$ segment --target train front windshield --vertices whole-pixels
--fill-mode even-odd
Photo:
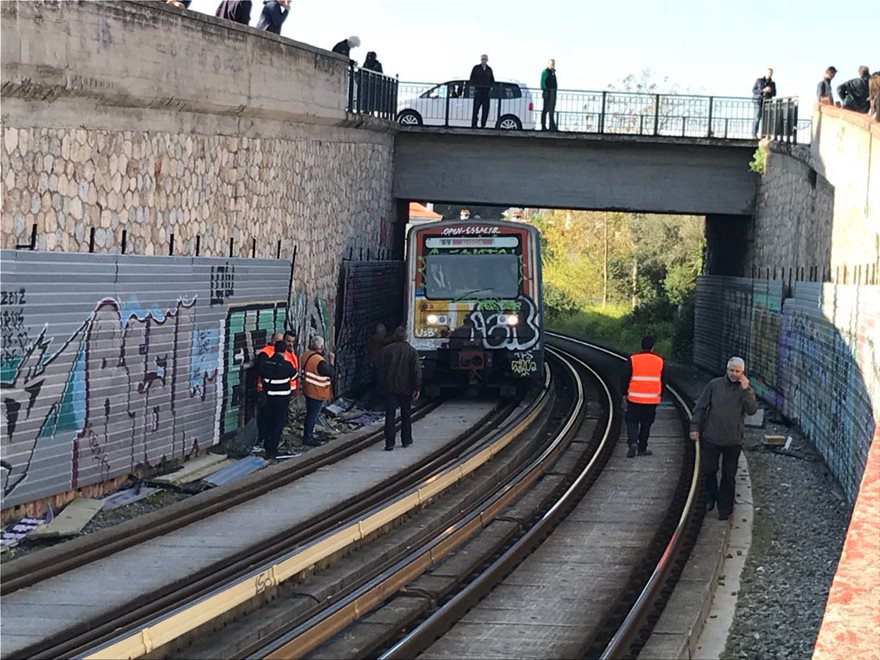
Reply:
[[[426,298],[431,299],[515,299],[519,292],[519,256],[515,254],[492,254],[470,255],[437,254],[425,256]]]

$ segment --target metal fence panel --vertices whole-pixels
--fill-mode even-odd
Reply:
[[[3,507],[82,487],[183,456],[214,444],[253,414],[253,358],[273,330],[285,326],[291,263],[280,260],[126,256],[52,252],[2,251],[0,387],[3,391],[2,438]]]
[[[372,376],[366,362],[366,343],[378,323],[385,323],[390,334],[402,318],[404,282],[404,263],[400,261],[345,261],[341,270],[342,290],[339,297],[341,309],[339,328],[336,338],[337,353],[336,358],[337,375],[336,380],[336,393],[340,395],[348,394],[360,387],[369,383]]]
[[[746,371],[757,393],[795,422],[818,449],[852,502],[856,496],[871,440],[880,435],[880,286],[797,282],[790,298],[783,298],[781,281],[712,276],[698,278],[695,330],[694,363],[721,375],[730,356],[741,355],[746,361]]]

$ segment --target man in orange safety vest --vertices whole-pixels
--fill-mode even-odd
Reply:
[[[655,419],[656,410],[661,400],[662,392],[666,384],[663,359],[653,352],[654,338],[647,336],[641,340],[642,351],[632,354],[627,361],[627,366],[621,384],[621,390],[625,393],[626,409],[624,420],[626,424],[628,440],[627,458],[635,457],[637,453],[644,456],[652,454],[647,445],[651,427]]]

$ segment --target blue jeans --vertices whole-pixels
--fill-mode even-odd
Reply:
[[[308,445],[314,445],[314,429],[321,409],[324,401],[305,397],[306,407],[306,414],[304,422],[303,444]]]
[[[758,137],[761,123],[763,106],[763,101],[757,101],[753,102],[754,108],[753,136],[756,138]]]

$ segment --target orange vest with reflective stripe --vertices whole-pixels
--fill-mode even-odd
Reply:
[[[662,388],[661,376],[663,367],[663,358],[653,353],[635,353],[630,358],[632,371],[630,379],[626,399],[632,403],[657,405],[661,402]]]
[[[297,373],[299,370],[296,355],[289,351],[285,351],[284,355],[285,359],[289,362]],[[274,345],[267,345],[258,351],[258,355],[262,354],[269,358],[274,355]],[[297,395],[299,386],[298,377],[290,378],[290,388],[294,396]],[[263,393],[264,389],[263,377],[257,376],[256,386],[257,392]]]
[[[306,397],[313,399],[327,401],[332,400],[331,377],[318,375],[317,368],[321,361],[325,359],[321,353],[314,351],[309,351],[302,355],[301,361],[303,365],[303,392]]]

